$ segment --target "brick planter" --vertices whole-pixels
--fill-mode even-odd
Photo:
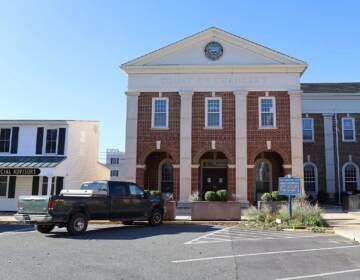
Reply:
[[[176,201],[166,201],[164,207],[164,220],[174,220],[176,216]]]
[[[194,220],[241,220],[241,203],[236,201],[221,202],[219,201],[200,201],[192,203],[191,215],[191,219]]]
[[[289,203],[285,200],[283,201],[258,201],[258,208],[259,210],[265,207],[265,206],[269,206],[272,210],[272,212],[275,212],[280,209],[282,205],[286,205]]]

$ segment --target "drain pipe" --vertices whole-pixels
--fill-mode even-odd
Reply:
[[[338,119],[337,114],[334,109],[335,120],[336,134],[336,146],[337,164],[337,174],[338,192],[338,204],[341,205],[341,193],[340,176],[340,170],[339,165],[340,167],[339,156],[339,138],[338,123]]]

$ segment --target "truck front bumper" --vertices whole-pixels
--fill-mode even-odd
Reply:
[[[53,217],[47,214],[15,214],[14,216],[16,220],[26,223],[49,223],[53,221]]]

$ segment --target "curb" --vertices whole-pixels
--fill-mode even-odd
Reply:
[[[356,242],[360,242],[360,237],[359,235],[355,235],[353,232],[353,231],[346,230],[342,229],[337,229],[335,228],[334,230],[335,234],[336,234],[352,241]]]

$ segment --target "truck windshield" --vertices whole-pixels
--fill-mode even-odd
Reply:
[[[88,183],[83,183],[80,188],[80,189],[85,190],[90,190],[103,191],[107,191],[107,184],[104,182],[92,182]]]

